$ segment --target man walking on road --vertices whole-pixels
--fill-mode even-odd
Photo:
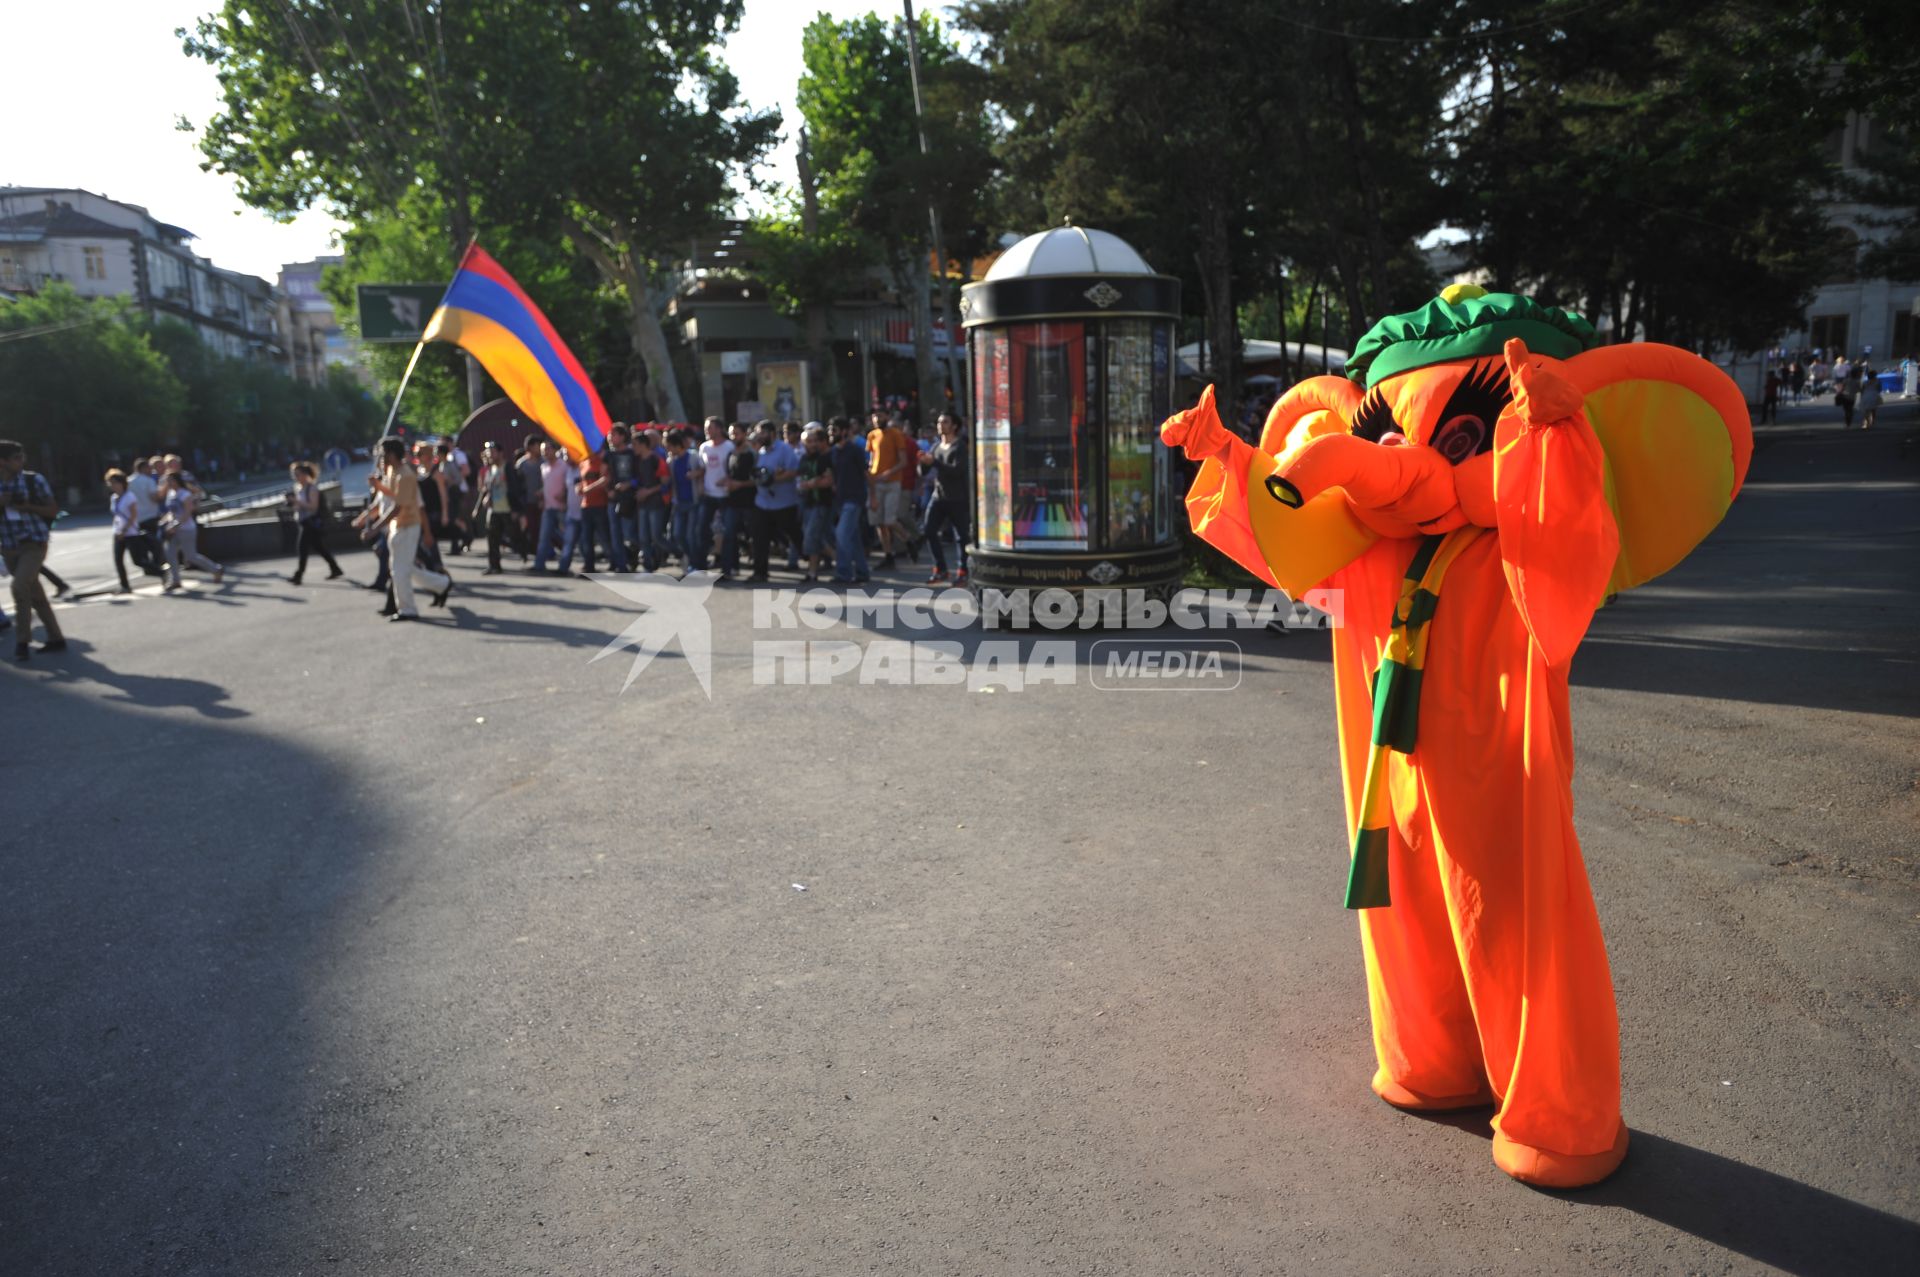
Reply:
[[[64,651],[66,643],[39,577],[49,549],[51,524],[59,509],[49,482],[41,475],[25,469],[25,449],[18,441],[0,440],[0,556],[11,575],[11,591],[18,622],[14,654],[16,660],[27,661],[31,654],[30,639],[34,615],[38,615],[47,634],[41,652]]]
[[[389,533],[389,559],[397,609],[390,621],[410,621],[419,619],[413,591],[418,584],[433,592],[432,605],[443,608],[452,587],[450,577],[419,567],[415,561],[422,534],[423,506],[417,477],[407,460],[406,447],[401,440],[390,438],[381,443],[385,472],[379,489],[395,503]]]
[[[145,457],[134,461],[134,472],[128,481],[128,489],[134,498],[137,537],[130,535],[127,539],[127,549],[143,572],[150,576],[165,576],[159,538],[159,524],[162,513],[158,482],[152,473],[151,463]]]

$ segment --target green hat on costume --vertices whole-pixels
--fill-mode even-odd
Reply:
[[[1346,362],[1346,376],[1367,388],[1404,371],[1447,361],[1501,354],[1508,339],[1521,337],[1530,351],[1563,360],[1596,345],[1593,326],[1580,316],[1514,294],[1490,293],[1473,284],[1454,284],[1420,310],[1382,318],[1363,336]]]

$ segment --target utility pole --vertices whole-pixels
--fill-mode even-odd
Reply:
[[[958,368],[957,352],[960,335],[956,316],[953,312],[947,280],[946,260],[936,201],[929,190],[928,206],[934,257],[938,266],[942,308],[948,335],[947,365],[956,410],[963,418],[971,416],[967,403],[967,385]],[[919,70],[917,27],[912,0],[903,0],[918,142],[923,159],[929,157]]]

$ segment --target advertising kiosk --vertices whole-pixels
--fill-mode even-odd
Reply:
[[[1178,587],[1184,567],[1168,453],[1157,431],[1171,411],[1180,281],[1154,272],[1132,248],[1113,234],[1067,225],[1022,239],[997,260],[984,279],[963,289],[962,312],[974,380],[975,532],[971,580],[976,589],[1144,589],[1163,595]]]

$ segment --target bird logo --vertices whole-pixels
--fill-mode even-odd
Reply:
[[[590,660],[596,662],[629,647],[634,649],[633,660],[621,690],[625,691],[670,642],[676,642],[707,696],[711,700],[711,620],[705,604],[717,581],[714,574],[702,571],[676,577],[663,573],[640,573],[628,578],[593,576],[595,583],[642,608],[641,614]]]

